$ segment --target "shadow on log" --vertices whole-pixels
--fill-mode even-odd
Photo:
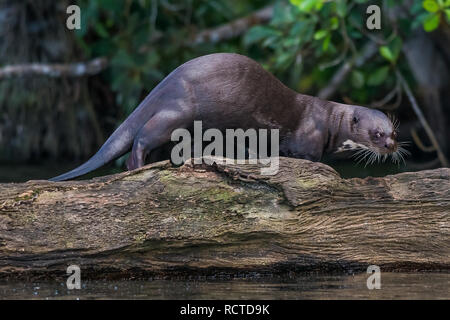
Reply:
[[[261,176],[259,165],[193,165],[189,162],[180,168],[172,167],[169,162],[156,163],[134,171],[83,181],[59,182],[37,181],[15,184],[0,184],[0,277],[53,277],[64,274],[68,265],[75,264],[80,266],[84,278],[135,277],[231,276],[242,275],[270,275],[288,272],[321,271],[351,272],[365,270],[371,264],[380,266],[382,271],[450,270],[450,169],[446,168],[388,176],[381,178],[343,179],[329,166],[300,159],[280,158],[280,170],[276,176]]]

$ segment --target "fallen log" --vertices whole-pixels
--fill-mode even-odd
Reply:
[[[280,158],[280,170],[275,176],[261,176],[259,165],[194,165],[189,162],[180,167],[174,167],[168,162],[159,162],[134,171],[82,181],[58,182],[39,181],[0,184],[0,277],[35,276],[51,277],[64,274],[68,265],[79,265],[84,278],[159,276],[168,277],[188,276],[274,274],[289,272],[318,271],[350,272],[365,269],[370,265],[379,265],[382,271],[450,270],[450,168],[396,174],[380,178],[343,179],[329,166],[300,159]]]

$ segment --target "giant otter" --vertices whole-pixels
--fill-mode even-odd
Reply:
[[[256,62],[249,58],[238,54],[218,53],[199,57],[189,61],[178,67],[156,86],[134,111],[114,132],[95,155],[79,167],[69,172],[50,179],[54,181],[68,180],[85,174],[132,150],[127,163],[128,170],[133,170],[144,165],[147,156],[154,150],[170,141],[172,132],[178,128],[191,129],[195,120],[201,120],[204,129],[215,128],[222,130],[229,128],[279,129],[280,151],[282,155],[319,161],[324,152],[337,152],[350,149],[372,159],[391,154],[397,157],[401,156],[395,127],[391,120],[382,112],[364,107],[325,101],[315,97],[300,94],[288,88]]]

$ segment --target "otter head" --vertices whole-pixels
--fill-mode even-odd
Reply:
[[[375,152],[382,155],[389,154],[396,152],[398,148],[397,138],[398,134],[397,129],[387,115],[380,111],[366,108],[356,108],[351,119],[351,131],[355,136],[355,142],[359,143],[365,146]]]
[[[380,111],[363,107],[355,106],[353,111],[347,115],[350,121],[349,130],[347,137],[338,151],[349,150],[355,150],[354,156],[361,161],[366,161],[366,164],[381,160],[385,161],[390,154],[394,162],[400,162],[408,152],[401,146],[404,144],[397,141],[398,135],[398,124],[394,119],[390,119],[387,115]]]

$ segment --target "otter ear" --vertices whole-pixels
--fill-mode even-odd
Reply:
[[[352,122],[355,124],[357,124],[359,122],[359,118],[357,116],[353,116]]]

